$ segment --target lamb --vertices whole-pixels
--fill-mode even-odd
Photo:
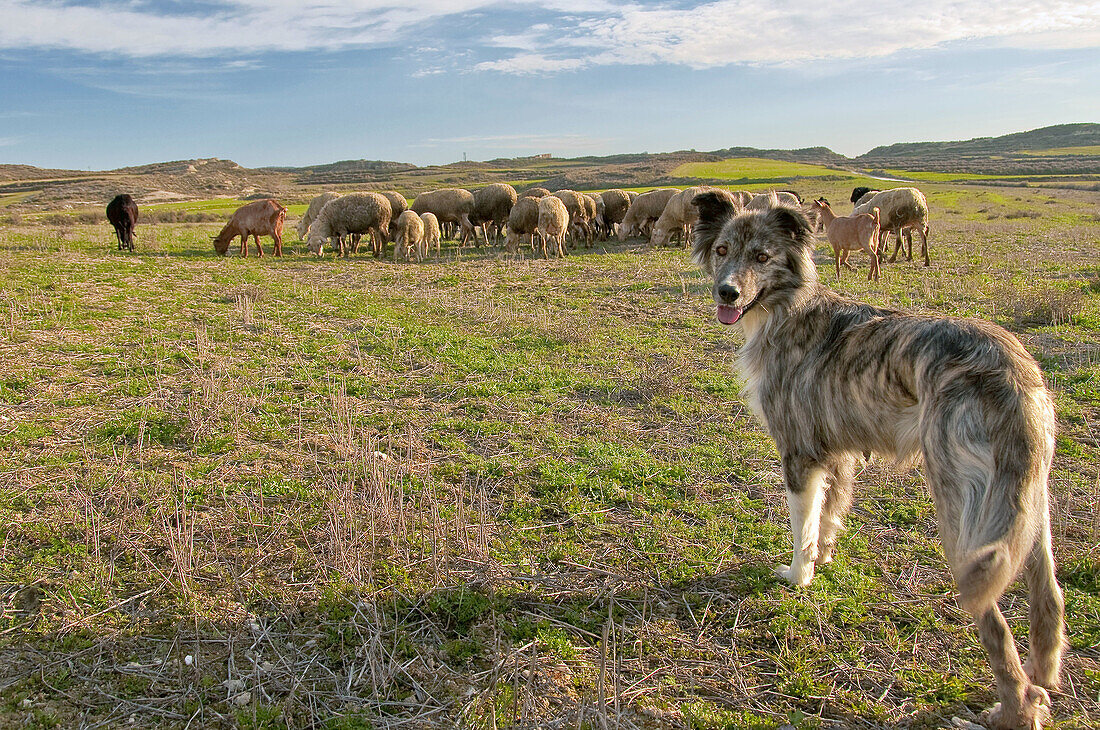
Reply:
[[[519,255],[519,246],[526,239],[530,244],[533,251],[535,247],[533,235],[537,232],[539,217],[539,211],[538,198],[528,197],[520,197],[510,211],[507,227],[508,231],[505,242],[505,250],[513,255]]]
[[[424,241],[424,224],[420,216],[411,210],[406,210],[399,215],[396,222],[392,227],[394,231],[394,259],[396,260],[400,257],[410,260],[415,259],[418,263],[426,257],[426,245]]]
[[[572,190],[564,189],[550,194],[562,201],[569,215],[570,225],[570,232],[579,233],[584,239],[587,246],[591,246],[592,238],[592,232],[589,224],[588,211],[585,198],[582,194]]]
[[[879,277],[879,261],[876,247],[879,229],[880,211],[876,206],[871,213],[862,213],[844,217],[838,217],[832,212],[827,200],[820,198],[810,206],[819,214],[826,231],[828,239],[833,249],[836,272],[839,281],[841,264],[853,269],[846,261],[851,250],[862,249],[870,255],[870,268],[868,279],[877,281]]]
[[[310,225],[327,203],[340,196],[337,192],[324,192],[311,200],[306,211],[298,222],[296,228],[299,240],[304,241],[307,237]]]
[[[309,251],[317,255],[323,255],[323,245],[326,240],[335,238],[337,254],[347,257],[346,239],[349,234],[359,234],[372,233],[374,255],[380,258],[387,242],[388,229],[392,213],[389,200],[378,193],[369,192],[349,194],[335,199],[326,204],[311,225],[307,244]]]
[[[541,240],[542,251],[545,258],[550,258],[546,242],[551,241],[551,248],[558,257],[565,257],[565,235],[569,228],[569,213],[564,202],[558,196],[549,195],[538,199],[538,214],[537,233]]]
[[[436,257],[438,260],[440,253],[441,232],[438,220],[434,214],[426,212],[420,215],[423,225],[423,244],[425,255],[430,247],[434,245]]]
[[[133,235],[138,215],[138,208],[132,196],[128,194],[120,194],[111,200],[106,209],[106,215],[108,220],[114,228],[118,244],[118,250],[125,250],[134,251]]]
[[[543,187],[531,187],[519,194],[520,198],[524,197],[539,198],[550,195],[550,191]]]
[[[474,209],[469,218],[474,225],[481,225],[488,244],[490,229],[495,228],[493,240],[498,238],[508,220],[509,213],[519,198],[514,187],[505,183],[494,183],[475,191],[474,196]]]
[[[253,236],[259,257],[264,257],[260,236],[271,236],[274,241],[274,256],[282,257],[282,233],[287,210],[272,199],[261,199],[245,205],[237,209],[223,228],[214,238],[214,248],[219,255],[226,255],[231,242],[237,235],[241,237],[240,255],[246,258],[248,254],[248,237]]]
[[[660,188],[638,195],[630,205],[623,219],[619,232],[619,241],[625,241],[630,235],[641,235],[651,224],[659,219],[672,196],[678,194],[679,190],[675,188]]]
[[[391,218],[389,228],[389,232],[390,238],[396,238],[396,233],[395,227],[398,219],[403,212],[409,209],[409,204],[407,198],[397,191],[381,191],[380,194],[387,198],[391,207]]]
[[[619,189],[609,189],[599,195],[604,204],[604,223],[609,237],[615,234],[615,226],[622,222],[630,205],[631,199],[626,191]]]
[[[411,207],[413,211],[419,214],[430,212],[436,216],[441,226],[448,224],[453,224],[457,226],[462,237],[460,246],[464,246],[474,232],[470,216],[474,209],[474,195],[467,190],[459,188],[445,188],[422,193],[415,198]]]
[[[698,208],[691,203],[696,195],[705,192],[714,192],[729,200],[738,207],[732,195],[724,190],[710,186],[697,186],[688,188],[673,195],[669,200],[663,212],[654,225],[651,236],[650,245],[655,247],[668,245],[674,235],[680,235],[682,244],[686,246],[690,240],[691,229],[698,218]]]
[[[890,260],[891,264],[896,261],[904,232],[908,245],[907,260],[912,261],[912,230],[916,229],[922,240],[921,248],[925,266],[931,266],[928,251],[928,241],[929,227],[927,222],[929,213],[927,202],[924,195],[917,188],[905,187],[883,191],[875,195],[871,199],[855,208],[852,214],[869,213],[874,208],[879,208],[881,216],[878,252],[881,257],[885,256],[887,235],[892,231],[896,237],[895,250]]]

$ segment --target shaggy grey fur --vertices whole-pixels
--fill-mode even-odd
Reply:
[[[726,197],[707,192],[693,200],[701,213],[695,229],[694,257],[713,278],[712,292],[723,324],[741,323],[747,339],[737,358],[752,405],[774,439],[781,458],[791,518],[795,557],[778,573],[796,586],[810,582],[816,564],[828,562],[849,505],[859,455],[869,451],[902,460],[922,455],[946,556],[958,584],[961,605],[973,614],[996,679],[1000,702],[986,714],[992,728],[1037,728],[1051,701],[1044,688],[1057,688],[1063,643],[1063,598],[1055,578],[1049,522],[1047,479],[1054,448],[1056,416],[1037,364],[1009,332],[983,321],[910,315],[845,299],[819,285],[812,258],[813,238],[802,211],[778,204],[738,215]],[[1030,659],[1024,667],[996,601],[1022,569],[1030,587]]]

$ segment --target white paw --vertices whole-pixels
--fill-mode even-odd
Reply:
[[[806,586],[811,582],[813,575],[813,562],[809,564],[810,565],[799,570],[792,569],[792,566],[781,566],[775,570],[775,574],[794,586]]]

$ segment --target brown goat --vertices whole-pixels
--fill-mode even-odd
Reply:
[[[811,209],[818,213],[826,231],[828,239],[833,249],[837,278],[840,279],[840,267],[842,263],[849,268],[854,268],[846,262],[851,250],[862,249],[870,255],[870,269],[867,280],[878,280],[879,272],[879,260],[876,249],[879,230],[880,212],[876,206],[871,213],[854,214],[844,217],[837,217],[831,210],[829,203],[825,199],[821,198],[812,203]]]
[[[264,253],[259,236],[271,236],[274,241],[274,256],[282,257],[282,235],[287,209],[278,204],[274,199],[264,199],[252,202],[237,209],[224,227],[214,239],[215,250],[220,255],[226,255],[230,244],[237,235],[241,237],[240,255],[246,258],[248,254],[248,239],[250,235],[254,238],[259,258],[263,257]]]

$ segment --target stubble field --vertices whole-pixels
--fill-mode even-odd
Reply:
[[[790,540],[777,456],[761,426],[747,411],[732,364],[741,335],[714,322],[708,284],[684,251],[613,242],[557,260],[507,260],[488,250],[445,248],[442,260],[417,264],[310,257],[295,243],[283,259],[215,258],[209,238],[216,224],[139,225],[136,254],[118,253],[107,225],[0,224],[0,726],[327,728],[408,727],[944,727],[954,716],[971,720],[993,701],[992,679],[969,617],[957,606],[919,470],[869,463],[836,559],[804,590],[780,584],[770,571],[789,557]],[[1071,640],[1063,691],[1055,697],[1055,728],[1100,725],[1100,205],[1097,193],[927,184],[933,226],[930,270],[908,261],[885,266],[881,283],[865,282],[865,258],[837,284],[824,242],[816,256],[823,281],[856,298],[923,312],[988,318],[1012,330],[1039,361],[1056,398],[1061,433],[1051,481],[1055,542]],[[1026,643],[1026,594],[1019,585],[1001,603],[1018,637]],[[809,193],[844,202],[851,186],[827,181]]]

